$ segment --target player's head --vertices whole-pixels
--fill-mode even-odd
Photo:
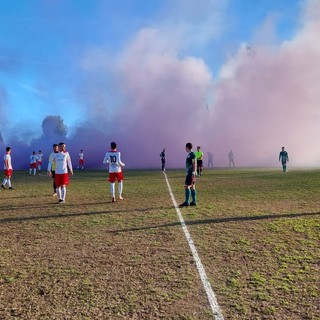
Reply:
[[[6,147],[6,152],[10,152],[11,151],[11,147]]]
[[[116,149],[117,145],[115,142],[111,142],[111,149],[114,150]]]
[[[186,142],[186,151],[191,151],[193,146],[192,147],[192,143],[188,142],[187,144]]]
[[[34,151],[31,153],[34,155],[37,153]]]
[[[197,146],[197,150],[199,151],[200,150],[200,146]]]
[[[64,142],[60,142],[58,146],[60,151],[65,151],[66,147],[66,144]]]
[[[58,152],[58,144],[53,144],[52,148],[53,146],[53,150],[54,152]]]
[[[282,151],[284,151],[285,147],[282,147]]]
[[[83,152],[82,148],[80,151],[81,152]]]
[[[39,153],[41,153],[41,150],[39,150]]]

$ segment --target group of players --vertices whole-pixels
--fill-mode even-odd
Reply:
[[[53,187],[54,191],[53,196],[58,196],[58,203],[64,203],[66,198],[67,191],[66,187],[69,183],[69,175],[73,176],[73,169],[70,155],[66,150],[66,143],[53,144],[53,150],[49,157],[49,161],[47,169],[48,175],[53,178]],[[185,147],[188,154],[186,159],[185,200],[179,207],[193,206],[197,205],[195,182],[197,175],[201,177],[203,166],[203,153],[199,145],[194,153],[192,143],[188,142]],[[117,179],[118,185],[118,199],[123,200],[122,194],[123,190],[123,176],[122,169],[125,165],[121,160],[121,154],[117,149],[117,144],[111,141],[111,150],[104,155],[103,164],[109,164],[109,177],[111,197],[112,203],[116,202],[115,189],[115,182]],[[7,147],[4,157],[4,177],[1,188],[6,190],[6,184],[12,191],[11,179],[13,170],[11,160],[11,147]],[[29,174],[32,175],[32,169],[36,175],[36,169],[41,170],[43,155],[40,149],[38,155],[34,151],[30,157],[30,165]],[[279,160],[282,164],[283,172],[286,172],[286,165],[289,160],[288,154],[283,147],[279,155]],[[84,155],[82,149],[79,154],[79,162],[78,169],[84,169]],[[165,171],[165,148],[160,154],[162,166],[162,171]]]
[[[67,188],[66,188],[69,183],[69,175],[73,176],[73,168],[71,158],[69,153],[66,149],[66,144],[62,142],[58,144],[53,144],[53,150],[49,157],[49,160],[47,170],[48,175],[53,178],[53,187],[54,191],[53,196],[58,196],[58,203],[65,203]],[[123,188],[123,180],[122,167],[126,165],[121,160],[121,154],[116,150],[117,146],[116,142],[111,142],[111,150],[106,153],[102,163],[109,164],[109,173],[110,189],[112,197],[112,202],[116,202],[115,191],[115,181],[118,180],[118,199],[123,200],[122,194]],[[2,182],[1,188],[5,190],[7,185],[9,190],[13,190],[11,183],[11,179],[13,170],[11,158],[11,147],[7,147],[4,157],[4,174],[5,176]],[[30,165],[29,174],[36,174],[37,167],[40,172],[43,158],[44,157],[40,149],[38,154],[34,151],[30,157]],[[79,154],[79,162],[78,169],[84,169],[84,154],[82,149]]]

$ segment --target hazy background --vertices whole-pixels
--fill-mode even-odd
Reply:
[[[277,166],[280,147],[285,146],[289,154],[291,166],[320,166],[320,147],[318,143],[320,131],[320,43],[319,39],[320,21],[320,1],[265,0],[174,0],[134,1],[126,0],[119,2],[100,0],[95,1],[27,0],[23,2],[15,0],[2,4],[0,18],[0,145],[3,150],[8,145],[12,146],[13,166],[17,169],[27,167],[30,153],[42,149],[47,159],[53,143],[65,141],[76,165],[79,150],[84,148],[86,167],[101,167],[104,155],[112,141],[116,141],[128,168],[160,168],[160,153],[165,146],[167,153],[167,167],[183,167],[185,159],[185,143],[191,141],[195,146],[200,145],[205,154],[204,163],[207,163],[206,152],[212,152],[215,166],[228,166],[227,154],[232,148],[237,166]]]

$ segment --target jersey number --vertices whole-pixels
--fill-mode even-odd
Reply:
[[[116,156],[110,156],[110,162],[112,163],[116,163],[117,161]]]

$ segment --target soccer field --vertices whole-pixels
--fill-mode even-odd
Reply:
[[[123,201],[111,203],[106,171],[76,171],[68,188],[66,203],[59,205],[52,195],[52,179],[44,175],[30,176],[25,172],[14,172],[12,180],[13,190],[0,190],[0,319],[214,319],[211,309],[190,249],[171,199],[165,177],[161,171],[129,171],[125,173]],[[319,282],[320,170],[292,170],[285,174],[279,169],[235,169],[231,170],[204,170],[204,175],[197,179],[198,206],[180,209],[225,319],[313,319],[319,319]],[[184,170],[168,170],[166,173],[174,196],[178,203],[184,202]]]

